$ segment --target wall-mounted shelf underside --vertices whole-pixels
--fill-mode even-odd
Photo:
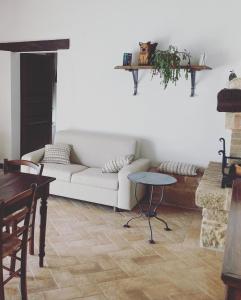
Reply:
[[[153,66],[149,65],[145,66],[137,65],[131,65],[127,66],[115,66],[115,69],[119,69],[129,71],[131,72],[133,76],[134,86],[134,91],[133,95],[137,95],[138,83],[138,71],[141,70],[153,70],[154,68]],[[195,93],[196,79],[196,72],[198,71],[209,70],[213,69],[211,67],[204,65],[205,66],[195,65],[188,65],[186,66],[182,66],[182,69],[188,69],[191,75],[191,97],[194,97]]]

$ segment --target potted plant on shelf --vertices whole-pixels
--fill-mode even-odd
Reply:
[[[191,56],[190,53],[185,50],[180,52],[177,47],[170,45],[167,50],[155,50],[152,56],[151,60],[151,64],[153,67],[152,76],[159,75],[161,79],[160,83],[164,85],[165,90],[170,81],[175,84],[180,79],[181,75],[181,70],[183,69],[186,79],[188,79],[189,67],[191,65],[190,60]],[[183,68],[184,65],[188,68]],[[186,61],[185,65],[184,64],[185,60]]]

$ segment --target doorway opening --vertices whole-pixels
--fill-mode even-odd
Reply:
[[[52,142],[55,133],[56,121],[56,98],[57,76],[57,53],[20,53],[20,77],[21,99],[21,121],[20,148],[21,156],[32,151],[39,149]]]

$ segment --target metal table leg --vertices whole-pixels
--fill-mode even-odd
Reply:
[[[167,231],[172,231],[172,229],[168,227],[168,225],[165,220],[162,219],[156,216],[155,217],[155,218],[165,224],[166,227],[163,229]]]
[[[152,217],[152,213],[151,209],[152,205],[153,193],[153,186],[151,186],[151,194],[149,200],[149,208],[147,214],[149,226],[151,235],[149,242],[149,243],[153,244],[156,242],[153,240],[153,236],[151,223],[150,218]]]
[[[138,185],[136,182],[135,187],[135,197],[137,204],[138,202],[139,210],[139,215],[135,217],[133,217],[130,219],[129,219],[127,223],[123,225],[123,227],[127,228],[131,228],[130,227],[129,223],[133,220],[141,217],[145,217],[144,216],[143,210],[141,206],[140,201],[138,201],[137,196],[137,185]]]
[[[157,215],[157,212],[156,212],[159,206],[160,206],[163,199],[164,193],[164,186],[162,186],[161,196],[159,201],[154,209],[153,217],[154,217],[158,220],[165,224],[166,227],[164,229],[167,231],[172,231],[171,227],[170,229],[166,221],[161,218],[160,219]]]
[[[153,197],[153,193],[154,187],[152,184],[151,189],[151,193],[149,199],[149,206],[147,211],[144,211],[144,210],[140,202],[137,198],[137,186],[138,184],[136,182],[135,187],[135,198],[138,204],[139,208],[139,215],[130,219],[129,219],[127,223],[123,225],[123,227],[128,228],[130,227],[129,223],[133,220],[142,217],[147,217],[150,231],[150,238],[149,243],[154,244],[155,242],[153,239],[153,232],[151,222],[151,218],[153,218],[153,217],[165,224],[165,228],[163,228],[167,231],[171,231],[166,221],[162,219],[157,216],[157,210],[159,206],[160,206],[163,199],[164,191],[164,186],[162,186],[161,196],[159,201],[158,202],[155,206],[152,205]]]

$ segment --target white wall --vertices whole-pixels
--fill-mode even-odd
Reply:
[[[20,57],[19,53],[11,53],[11,157],[15,159],[21,158],[20,157]]]
[[[20,54],[14,53],[4,51],[0,51],[0,162],[5,158],[14,159],[18,159],[20,156]]]
[[[226,85],[229,70],[233,68],[238,72],[240,65],[241,43],[239,29],[241,3],[234,0],[226,1],[214,0],[210,1],[176,0],[171,1],[161,0],[142,1],[138,0],[81,0],[44,0],[40,1],[34,0],[10,1],[0,0],[0,41],[32,40],[62,38],[71,38],[71,49],[67,51],[60,51],[58,58],[57,129],[74,128],[122,133],[137,136],[142,139],[142,154],[154,160],[169,159],[184,161],[205,165],[211,160],[220,160],[217,151],[220,147],[217,139],[221,136],[230,137],[224,128],[224,114],[216,112],[216,96],[218,91]],[[130,73],[113,69],[115,65],[121,64],[123,52],[138,52],[138,42],[148,40],[159,42],[159,47],[164,48],[171,44],[177,45],[181,49],[185,48],[192,52],[194,62],[198,60],[201,53],[206,52],[208,64],[213,67],[213,71],[202,72],[198,76],[196,98],[190,98],[190,81],[181,80],[176,87],[170,87],[164,92],[157,78],[152,80],[149,71],[142,72],[140,77],[139,96],[132,97],[133,84]]]
[[[10,69],[11,63],[11,54],[7,52],[0,51],[0,161],[11,156],[11,67]]]

